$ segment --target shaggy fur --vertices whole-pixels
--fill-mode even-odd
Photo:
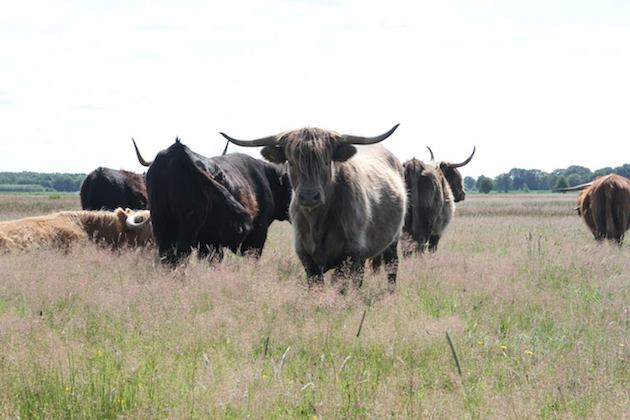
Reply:
[[[407,191],[409,195],[408,207],[403,228],[402,248],[404,256],[408,256],[415,252],[423,252],[428,245],[429,251],[435,251],[441,236],[452,219],[455,211],[455,201],[451,188],[439,166],[429,163],[425,163],[414,158],[404,163],[404,174]]]
[[[80,195],[82,208],[85,210],[112,210],[118,208],[147,209],[147,195],[144,175],[122,170],[99,167],[87,175],[81,184]]]
[[[622,244],[625,233],[630,227],[630,180],[622,176],[613,174],[597,178],[587,189],[580,192],[577,209],[596,240],[602,240],[607,239]]]
[[[75,242],[91,240],[98,243],[115,247],[126,245],[144,245],[152,239],[151,225],[148,221],[138,230],[132,230],[126,226],[127,219],[132,218],[138,223],[142,223],[150,217],[148,210],[135,211],[119,208],[114,211],[67,211],[9,221],[0,222],[0,249],[6,252],[10,251],[40,248],[51,248],[66,249]]]
[[[470,156],[461,163],[439,162],[434,162],[433,153],[429,147],[431,154],[431,162],[427,164],[414,158],[404,163],[406,188],[410,198],[408,205],[402,237],[403,255],[407,256],[416,252],[424,252],[427,247],[430,252],[436,251],[440,239],[445,230],[452,219],[455,211],[455,203],[465,200],[465,193],[462,176],[458,168],[469,163],[475,152],[475,148]]]
[[[238,153],[208,158],[193,152],[177,139],[174,144],[159,153],[147,171],[147,186],[155,235],[162,261],[173,266],[190,254],[193,247],[199,250],[198,256],[212,256],[218,259],[222,258],[224,246],[239,254],[261,255],[267,236],[269,226],[274,220],[287,220],[291,189],[286,174],[281,167]]]
[[[290,216],[293,225],[296,251],[311,282],[323,283],[323,273],[333,267],[337,274],[350,274],[360,286],[365,260],[374,257],[383,258],[391,285],[395,284],[398,261],[396,249],[406,209],[406,195],[401,165],[397,158],[382,146],[378,145],[356,147],[341,141],[341,136],[335,132],[314,128],[305,128],[278,135],[277,145],[263,147],[262,155],[275,163],[288,162],[293,195],[290,207]],[[319,204],[312,206],[304,205],[311,201]]]

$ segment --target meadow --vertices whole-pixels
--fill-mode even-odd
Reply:
[[[222,263],[213,265],[193,259],[173,272],[159,265],[154,248],[114,252],[92,246],[73,247],[68,254],[49,250],[0,255],[0,418],[412,418],[603,418],[630,418],[630,239],[622,247],[597,243],[573,210],[576,195],[532,194],[470,195],[459,206],[455,218],[442,240],[437,253],[402,260],[396,292],[389,294],[384,273],[368,273],[362,288],[341,296],[327,284],[323,290],[308,290],[302,268],[292,249],[291,225],[274,222],[263,256],[259,261],[229,255]],[[0,220],[80,207],[77,195],[0,195]]]

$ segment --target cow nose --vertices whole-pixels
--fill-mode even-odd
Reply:
[[[301,205],[308,206],[313,206],[317,205],[321,203],[321,194],[319,190],[316,189],[312,190],[301,190],[298,195]]]

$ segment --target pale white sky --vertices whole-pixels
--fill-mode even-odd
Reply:
[[[142,172],[133,152],[130,137],[134,136],[148,160],[179,137],[196,152],[213,157],[225,146],[218,130],[239,138],[258,137],[305,126],[316,126],[350,134],[377,135],[399,122],[401,127],[385,144],[403,160],[415,156],[428,160],[425,144],[431,146],[438,160],[463,160],[476,144],[476,158],[461,172],[471,176],[495,176],[514,167],[549,171],[576,163],[594,169],[630,163],[630,1],[528,0],[363,1],[359,0],[161,1],[43,1],[0,2],[0,171],[88,172],[100,165]]]

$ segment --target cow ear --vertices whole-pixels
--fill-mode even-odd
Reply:
[[[123,209],[119,207],[114,212],[115,215],[120,222],[124,225],[128,216],[126,211]]]
[[[280,164],[286,162],[286,156],[282,147],[278,145],[271,145],[263,147],[261,151],[261,155],[267,160],[271,162]]]
[[[335,149],[332,157],[333,161],[343,162],[349,159],[356,154],[357,150],[356,147],[351,144],[345,143],[339,143]]]
[[[444,174],[449,168],[449,164],[446,162],[440,162],[441,163],[439,165],[441,170]]]

